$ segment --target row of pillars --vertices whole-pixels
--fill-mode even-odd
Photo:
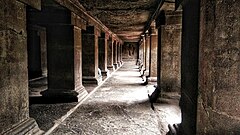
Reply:
[[[1,120],[0,125],[0,134],[40,134],[42,133],[34,119],[29,117],[29,88],[28,84],[29,78],[34,78],[40,74],[47,76],[48,81],[48,90],[41,92],[43,99],[57,100],[61,102],[70,101],[79,101],[88,94],[82,83],[91,83],[100,84],[102,80],[101,75],[105,76],[109,75],[109,70],[115,70],[122,65],[122,41],[115,35],[98,26],[94,25],[90,19],[85,20],[68,9],[58,4],[54,1],[44,0],[33,3],[25,1],[24,2],[12,0],[10,1],[1,1],[0,4],[4,6],[0,11],[6,13],[0,16],[0,20],[6,20],[0,22],[2,27],[0,34],[0,42],[2,43],[0,47],[0,89],[1,93],[0,98],[0,116]],[[31,5],[27,7],[26,3]],[[28,70],[32,76],[30,77]],[[40,11],[34,8],[41,9]]]
[[[213,1],[203,0],[199,1],[177,0],[178,2],[182,2],[182,14],[179,19],[174,19],[177,14],[172,14],[167,11],[162,11],[156,20],[158,32],[158,42],[157,55],[151,56],[155,51],[151,42],[152,33],[148,30],[143,37],[140,43],[140,50],[139,59],[143,74],[150,77],[152,76],[152,68],[157,69],[157,84],[163,90],[174,89],[181,94],[180,102],[179,104],[181,109],[182,119],[180,126],[174,126],[181,128],[172,130],[172,134],[179,134],[175,131],[185,135],[230,134],[239,134],[240,125],[239,116],[239,101],[239,90],[240,86],[239,79],[239,32],[239,12],[238,14],[240,1]],[[153,67],[152,60],[157,56],[157,67]]]
[[[157,85],[160,86],[163,91],[173,91],[180,92],[181,82],[181,43],[181,11],[172,12],[174,11],[161,11],[159,17],[160,19],[153,22],[152,23],[149,30],[143,35],[140,42],[138,63],[141,68],[141,75],[146,77],[145,81],[150,82],[157,82]]]
[[[28,26],[43,27],[46,29],[46,35],[47,39],[46,44],[47,60],[48,80],[48,89],[41,93],[44,97],[51,98],[57,97],[58,99],[62,100],[62,98],[71,99],[75,101],[82,99],[87,93],[83,85],[81,84],[95,84],[99,85],[102,81],[103,76],[108,76],[110,72],[108,69],[112,70],[116,69],[122,65],[122,42],[118,40],[115,36],[111,36],[108,32],[102,31],[99,27],[92,25],[88,25],[86,21],[82,20],[79,16],[65,8],[61,7],[60,5],[54,4],[43,4],[41,12],[31,9],[28,10]]]

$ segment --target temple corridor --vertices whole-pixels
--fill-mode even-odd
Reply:
[[[124,134],[149,135],[240,135],[240,21],[240,0],[0,0],[0,135],[34,135],[53,134],[120,135]]]
[[[162,99],[163,103],[156,103],[155,108],[156,106],[155,112],[151,109],[147,94],[153,92],[153,85],[149,85],[145,86],[141,85],[143,82],[138,71],[137,67],[133,61],[127,62],[109,78],[98,88],[83,102],[79,104],[65,104],[65,108],[63,103],[61,106],[52,104],[48,105],[32,105],[30,111],[30,116],[36,119],[41,129],[45,129],[47,134],[52,134],[57,135],[64,134],[101,135],[133,135],[137,134],[150,135],[164,135],[168,130],[167,125],[181,122],[180,110],[177,103],[179,98],[174,97]],[[62,118],[56,119],[49,119],[52,118],[57,117],[58,113],[64,112],[62,108],[70,110]],[[47,125],[51,124],[53,121],[57,127],[47,129]],[[40,114],[47,114],[47,111],[51,111],[48,117]],[[40,112],[36,112],[37,109]],[[72,112],[71,116],[69,112]]]

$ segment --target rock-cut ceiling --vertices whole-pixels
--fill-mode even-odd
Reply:
[[[90,14],[98,18],[104,24],[113,32],[118,35],[118,37],[127,42],[135,42],[139,41],[140,37],[144,30],[144,28],[146,24],[156,10],[161,0],[79,0],[79,1],[86,9]]]

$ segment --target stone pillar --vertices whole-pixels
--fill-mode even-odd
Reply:
[[[158,41],[157,56],[157,86],[161,86],[161,27],[159,27],[158,30]]]
[[[47,25],[48,34],[47,32],[48,42],[48,90],[41,93],[44,97],[53,98],[58,98],[63,101],[65,100],[75,101],[79,101],[82,97],[88,94],[82,85],[82,76],[81,53],[81,29],[75,26],[71,25],[54,24],[54,25]]]
[[[149,76],[149,72],[150,64],[149,66],[150,62],[150,34],[148,33],[146,33],[146,37],[144,38],[146,38],[145,45],[145,70],[144,75],[148,77]]]
[[[140,74],[142,69],[143,63],[143,39],[141,39],[141,41],[139,43],[139,54],[138,52],[139,56],[138,63]],[[142,74],[141,73],[141,75],[142,75]]]
[[[161,26],[161,87],[163,91],[170,92],[179,92],[180,94],[181,82],[181,15],[182,17],[181,12],[177,11],[166,11],[165,14],[166,22],[164,23],[166,24]]]
[[[198,69],[199,57],[199,16],[200,16],[199,12],[200,2],[198,1],[189,1],[183,6],[182,23],[182,36],[181,57],[181,95],[180,104],[182,115],[182,120],[181,124],[182,130],[182,134],[187,135],[191,135],[196,134],[196,126],[197,120],[196,122],[197,114],[197,107],[198,83],[198,73],[199,67]]]
[[[108,48],[108,42],[107,42],[109,38],[110,37],[106,34],[105,33],[101,33],[101,37],[99,37],[99,45],[98,43],[99,47],[98,45],[99,53],[99,67],[101,70],[101,74],[104,76],[108,76],[109,74],[109,72],[107,68],[107,64]]]
[[[29,24],[27,30],[28,34],[28,38],[27,42],[28,46],[28,75],[29,79],[33,79],[38,78],[43,76],[47,76],[47,58],[46,33],[46,29],[43,27],[38,26]]]
[[[145,37],[143,36],[141,36],[141,39],[139,47],[139,71],[141,76],[145,75],[144,74],[145,66]]]
[[[98,60],[98,38],[100,35],[100,33],[98,29],[94,26],[88,26],[86,31],[83,31],[82,35],[83,45],[83,83],[88,84],[100,84],[102,80],[102,77],[100,73],[99,74],[98,65],[99,61]]]
[[[142,68],[144,72],[146,69],[146,63],[145,65],[146,61],[146,36],[144,36],[146,35],[142,36],[143,42],[143,63],[142,61],[143,65],[143,68]]]
[[[123,59],[122,61],[123,53],[123,44],[120,44],[120,60],[121,66],[123,63]]]
[[[47,43],[48,79],[48,90],[41,92],[44,97],[50,100],[54,100],[56,102],[65,102],[78,101],[88,94],[85,89],[82,84],[82,54],[81,46],[82,48],[81,35],[81,29],[85,24],[83,23],[79,24],[79,22],[84,22],[77,16],[71,12],[67,9],[55,3],[44,3],[47,1],[43,1],[44,9],[40,12],[29,9],[29,14],[28,21],[32,24],[45,26],[47,30]],[[51,12],[54,10],[56,12]]]
[[[157,80],[157,58],[158,42],[158,32],[155,25],[156,25],[155,22],[151,25],[150,38],[150,68],[149,68],[150,70],[148,79],[149,81],[153,81],[156,82]]]
[[[118,45],[117,41],[114,41],[113,46],[113,64],[115,69],[119,68],[118,67],[117,60],[117,43]]]
[[[198,90],[195,94],[198,94],[197,115],[197,135],[209,134],[224,135],[235,135],[240,134],[240,60],[240,15],[240,9],[239,7],[240,1],[215,1],[201,0],[200,7],[200,30],[199,57],[199,77],[198,81],[199,83]],[[196,99],[194,96],[194,103],[196,103]],[[183,9],[191,8],[187,6]],[[188,119],[184,119],[185,123]]]
[[[41,53],[41,62],[42,76],[47,77],[47,72],[48,74],[47,67],[47,40],[46,35],[47,37],[46,29],[42,27],[42,28],[39,32],[40,37]]]
[[[0,134],[8,135],[17,134],[41,134],[37,124],[34,119],[29,117],[29,105],[28,82],[27,55],[27,45],[26,10],[26,5],[18,1],[12,0],[6,1],[0,1],[0,24],[1,28],[0,35],[0,89],[1,92],[0,97]],[[41,1],[35,1],[35,5],[29,5],[40,9]]]
[[[121,51],[120,50],[121,46],[120,42],[118,42],[117,47],[117,63],[119,68],[121,66],[121,62],[120,58],[121,56]]]
[[[114,54],[113,56],[114,46],[114,42],[111,36],[108,41],[108,54],[107,52],[108,56],[107,63],[108,63],[107,68],[110,70],[114,71],[115,69],[114,64],[113,66],[113,62]]]
[[[158,43],[157,47],[158,45],[157,50],[157,86],[161,87],[161,58],[162,60],[161,55],[162,55],[161,52],[162,48],[161,50],[162,46],[161,44],[162,40],[162,35],[161,30],[162,32],[161,25],[165,25],[166,20],[165,17],[165,12],[166,11],[162,10],[157,18],[155,22],[156,22],[156,27],[158,30]]]

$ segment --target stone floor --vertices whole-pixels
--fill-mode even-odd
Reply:
[[[86,100],[78,103],[47,104],[32,104],[30,107],[30,116],[35,118],[40,128],[46,132],[46,134],[61,135],[73,135],[77,134],[82,135],[165,135],[168,130],[166,125],[176,123],[180,123],[181,120],[180,115],[180,110],[178,106],[179,95],[176,93],[164,93],[162,98],[155,105],[155,111],[151,110],[147,94],[152,92],[154,90],[153,83],[145,86],[141,85],[143,83],[137,68],[134,62],[125,62],[123,66],[117,71],[112,73],[112,76],[105,81],[100,87],[94,90],[87,90],[91,92]]]

